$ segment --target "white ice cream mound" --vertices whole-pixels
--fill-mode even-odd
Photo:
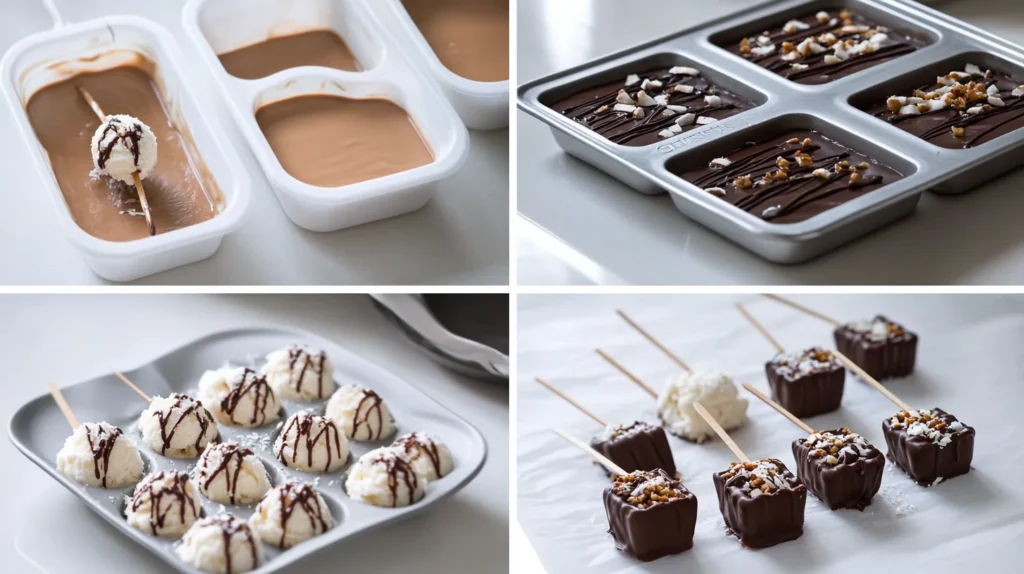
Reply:
[[[353,465],[345,482],[345,489],[350,497],[379,507],[401,507],[411,505],[424,497],[424,481],[420,480],[410,463],[403,457],[401,451],[388,447],[368,451]]]
[[[659,417],[668,432],[685,439],[700,443],[714,436],[714,432],[702,417],[694,410],[693,403],[700,402],[725,430],[731,430],[745,424],[747,401],[739,397],[734,382],[727,376],[719,372],[707,371],[682,374],[669,380],[658,399]]]
[[[242,505],[255,503],[263,497],[271,487],[266,468],[260,458],[251,450],[234,443],[229,442],[215,445],[212,443],[207,446],[196,465],[194,474],[199,490],[206,498],[223,504]]]
[[[176,550],[179,557],[188,564],[205,572],[220,574],[236,574],[251,571],[260,566],[264,560],[264,549],[261,541],[253,532],[247,523],[231,515],[225,514],[198,520],[185,534]]]
[[[356,385],[342,385],[331,397],[326,407],[325,415],[336,422],[350,440],[363,441],[375,441],[392,435],[396,430],[393,418],[387,405],[376,392]]]
[[[249,521],[251,527],[264,543],[284,549],[290,548],[299,543],[325,532],[333,526],[333,517],[325,501],[311,485],[294,482],[288,482],[271,490],[257,506]]]
[[[274,351],[266,356],[266,364],[260,370],[281,400],[312,401],[322,399],[330,395],[335,389],[332,364],[324,351],[304,346],[294,345]]]
[[[335,423],[330,419],[301,410],[287,419],[282,431],[275,442],[274,451],[278,459],[289,468],[310,472],[330,472],[342,467],[348,460],[350,449],[348,441]]]
[[[56,459],[57,468],[62,474],[83,485],[92,487],[119,488],[137,482],[143,473],[144,463],[137,449],[122,432],[118,427],[105,422],[80,424],[66,440]]]
[[[169,538],[179,538],[198,520],[202,510],[196,486],[187,473],[182,472],[164,471],[148,475],[137,487],[126,509],[126,520],[136,529],[146,534]]]
[[[139,172],[141,180],[148,177],[157,163],[158,147],[157,139],[150,128],[138,119],[127,115],[109,115],[99,126],[91,141],[91,150],[95,172],[123,182],[127,185],[134,187],[133,173]]]
[[[149,407],[140,415],[139,426],[144,441],[156,452],[172,458],[197,458],[207,444],[218,436],[216,423],[211,413],[198,401],[182,394],[173,394],[167,397],[153,397]]]
[[[265,378],[251,369],[243,367],[229,367],[205,372],[198,383],[199,399],[202,403],[220,423],[231,426],[252,428],[264,426],[275,421],[279,418],[280,405],[276,395]]]
[[[439,479],[452,471],[454,466],[452,454],[449,448],[439,440],[425,432],[420,431],[401,436],[389,447],[401,452],[404,459],[409,462],[413,469],[424,483]]]

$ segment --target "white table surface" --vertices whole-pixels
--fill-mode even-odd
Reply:
[[[343,543],[301,564],[302,571],[311,574],[346,572],[508,572],[508,389],[458,376],[434,364],[377,312],[367,296],[92,296],[0,296],[0,356],[5,364],[0,415],[4,427],[17,406],[45,392],[48,380],[62,386],[119,369],[135,367],[178,345],[215,330],[271,323],[308,330],[346,347],[413,384],[477,427],[487,440],[488,458],[479,475],[467,487],[435,510]],[[0,442],[0,460],[4,460],[0,491],[6,518],[0,525],[0,572],[21,574],[35,572],[54,574],[169,573],[173,570],[117,532],[22,455],[5,439]]]
[[[461,172],[440,185],[436,196],[423,210],[401,217],[328,234],[311,233],[293,225],[283,212],[247,145],[235,126],[211,76],[182,29],[181,12],[185,0],[55,0],[66,20],[76,22],[119,13],[146,17],[166,27],[175,36],[185,55],[185,68],[198,100],[216,112],[209,116],[235,146],[253,181],[249,218],[240,230],[225,238],[218,252],[211,259],[140,280],[142,284],[249,285],[275,284],[326,285],[508,284],[508,188],[508,130],[471,133],[471,157]],[[0,284],[102,284],[58,227],[49,198],[37,192],[38,178],[5,104],[0,112],[0,175],[3,179],[4,210],[0,210]],[[40,0],[0,0],[0,54],[27,35],[49,29],[51,24]]]
[[[764,261],[678,213],[667,196],[651,198],[638,193],[560,151],[545,124],[518,111],[518,210],[524,219],[547,234],[548,253],[579,273],[556,272],[548,277],[523,269],[519,279],[533,284],[554,283],[567,276],[574,282],[699,285],[704,284],[1024,284],[1024,229],[1017,216],[1024,208],[1024,170],[1018,170],[961,197],[945,197],[926,193],[915,215],[810,263],[797,266],[781,266]],[[760,0],[647,0],[639,10],[623,9],[623,3],[607,0],[519,0],[518,71],[520,84],[618,50],[758,4]],[[939,9],[1017,43],[1024,44],[1024,3],[1004,0],[938,0]],[[532,255],[520,262],[529,265],[537,259]]]
[[[654,400],[597,356],[593,348],[600,347],[657,390],[679,368],[613,313],[620,307],[695,369],[716,369],[768,392],[763,363],[774,354],[772,347],[744,321],[731,303],[739,299],[787,349],[832,345],[831,326],[757,296],[520,295],[518,309],[517,518],[549,574],[576,572],[723,572],[855,574],[869,572],[1018,572],[1024,555],[1024,492],[1019,481],[1024,468],[1024,449],[1017,447],[1024,425],[1019,413],[1024,406],[1024,299],[1020,296],[929,295],[883,296],[799,296],[800,301],[839,320],[852,321],[883,313],[919,334],[916,373],[885,385],[899,397],[918,408],[942,407],[977,430],[971,473],[922,489],[891,464],[887,464],[880,491],[865,511],[831,510],[811,495],[807,497],[803,537],[759,552],[743,549],[735,538],[726,535],[711,477],[736,457],[717,439],[698,445],[668,438],[685,485],[698,497],[698,519],[693,550],[642,565],[614,548],[600,496],[609,481],[585,454],[549,430],[555,425],[587,440],[600,430],[597,424],[531,379],[540,375],[613,425],[643,420],[656,425]],[[881,422],[899,409],[872,388],[848,375],[840,410],[806,420],[815,428],[851,427],[885,452]],[[796,472],[790,445],[803,432],[742,388],[749,403],[747,424],[730,434],[750,457],[776,457]]]

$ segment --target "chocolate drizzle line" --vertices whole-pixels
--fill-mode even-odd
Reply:
[[[383,431],[383,423],[382,398],[372,390],[368,389],[362,389],[363,396],[357,406],[353,420],[353,437],[357,434],[360,426],[365,425],[368,430],[368,440],[379,440]],[[377,427],[376,433],[370,421],[372,413],[376,413]],[[368,405],[362,417],[361,418],[360,413],[363,409],[364,405]]]
[[[300,392],[303,379],[308,368],[313,365],[313,356],[309,353],[307,349],[299,347],[291,347],[289,351],[290,364],[289,369],[293,377],[298,359],[303,359],[302,369],[297,378],[294,379],[294,385],[296,393]],[[320,351],[316,356],[319,360],[318,364],[315,368],[318,373],[318,398],[323,398],[323,369],[326,358],[326,352]]]
[[[307,455],[307,467],[312,467],[312,457],[315,446],[320,437],[324,435],[327,448],[327,458],[323,472],[328,472],[335,452],[341,453],[339,430],[333,422],[328,419],[305,412],[301,412],[291,417],[282,434],[282,439],[276,455],[286,466],[290,466],[288,461],[283,452],[290,429],[295,428],[295,437],[292,448],[291,464],[294,464],[297,458],[300,443],[304,443]],[[313,423],[318,419],[323,423],[320,430],[314,436],[312,432]],[[333,434],[334,451],[331,450],[331,440]]]
[[[401,449],[408,455],[414,455],[417,450],[426,455],[430,458],[436,476],[442,477],[440,455],[438,446],[436,442],[430,438],[419,433],[413,433],[400,438],[396,441],[393,446]]]
[[[122,432],[120,428],[116,427],[110,427],[114,430],[109,432],[103,425],[91,425],[96,427],[97,431],[95,437],[89,424],[83,425],[94,461],[94,475],[96,479],[100,479],[103,488],[107,488],[107,477],[109,466],[109,461],[117,439],[121,436]],[[102,461],[102,473],[100,470]]]
[[[319,534],[325,532],[329,527],[328,523],[323,514],[318,495],[314,488],[307,484],[288,482],[278,488],[276,494],[280,499],[280,520],[282,527],[282,533],[278,546],[284,549],[288,523],[296,508],[300,507],[306,512],[312,529]]]
[[[398,507],[398,488],[400,485],[400,481],[404,483],[409,493],[409,498],[410,504],[414,502],[414,494],[418,485],[418,478],[416,474],[409,463],[395,453],[381,452],[374,457],[370,462],[372,464],[384,464],[388,478],[388,484],[392,497],[392,507]]]
[[[221,400],[220,404],[222,411],[228,414],[231,421],[237,424],[242,424],[234,418],[234,413],[243,396],[251,391],[254,395],[255,408],[249,423],[259,426],[266,424],[267,415],[265,411],[273,392],[265,377],[259,375],[253,370],[245,367],[240,382],[231,386],[227,395]]]
[[[175,399],[175,403],[165,410],[158,410],[155,414],[160,423],[162,443],[161,454],[165,454],[173,439],[174,435],[182,421],[193,413],[200,427],[200,432],[197,437],[194,445],[197,452],[201,450],[201,443],[210,425],[215,423],[207,410],[199,403],[186,395],[174,393],[169,397]],[[181,415],[169,430],[168,426],[170,413],[175,409],[182,409],[184,403],[188,403],[188,407],[182,410]]]
[[[150,506],[150,513],[149,522],[152,533],[157,534],[164,526],[166,518],[173,504],[161,505],[161,501],[166,497],[176,499],[179,507],[179,521],[185,525],[187,511],[194,519],[198,519],[195,501],[187,491],[186,487],[189,480],[189,475],[183,472],[163,471],[152,475],[139,486],[132,499],[132,511],[138,511],[145,499],[145,495],[149,494]],[[167,479],[173,483],[168,485],[159,482]]]
[[[132,153],[134,164],[138,169],[140,158],[140,143],[143,136],[142,126],[138,123],[124,124],[117,116],[111,116],[106,119],[106,124],[99,141],[99,147],[97,161],[97,166],[101,169],[105,169],[107,162],[112,154],[114,148],[120,141]],[[107,136],[113,132],[114,136],[107,141]]]
[[[241,446],[235,443],[224,443],[206,451],[204,455],[204,461],[213,451],[220,451],[221,459],[216,468],[211,471],[208,466],[197,465],[198,477],[202,482],[204,490],[208,490],[219,474],[223,471],[225,478],[227,491],[232,505],[236,504],[236,492],[240,473],[245,458],[255,454],[252,450]],[[229,467],[234,462],[234,470],[229,472]]]
[[[258,561],[255,541],[252,533],[247,523],[239,519],[229,515],[222,515],[209,519],[209,523],[219,527],[222,533],[224,550],[226,563],[226,574],[234,574],[230,545],[232,537],[236,534],[241,533],[245,536],[245,542],[249,546],[253,564],[258,566]]]

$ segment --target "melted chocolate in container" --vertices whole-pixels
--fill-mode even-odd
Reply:
[[[765,548],[798,538],[802,536],[807,489],[780,461],[773,459],[764,459],[751,463],[735,463],[729,470],[713,474],[713,479],[718,496],[720,509],[726,525],[730,532],[738,537],[742,544],[750,548]],[[737,464],[741,469],[744,464],[751,469],[760,464],[770,464],[781,470],[777,478],[787,485],[784,489],[772,484],[770,492],[752,496],[751,478],[734,472]]]
[[[861,437],[852,433],[849,429],[843,428],[816,433],[809,438],[795,440],[792,445],[798,476],[809,491],[834,510],[843,508],[862,510],[871,503],[872,498],[880,488],[885,461],[881,451],[871,445]],[[833,439],[840,441],[841,445],[833,443]]]
[[[880,315],[868,322],[847,323],[835,329],[834,334],[837,350],[843,354],[877,380],[909,376],[914,370],[918,337],[913,333]]]
[[[795,223],[808,219],[901,179],[902,174],[812,130],[794,130],[779,137],[748,144],[724,156],[730,163],[724,167],[711,162],[701,168],[688,171],[675,171],[676,175],[751,214],[773,223]],[[811,157],[804,160],[806,167],[801,167],[800,158]]]
[[[403,5],[443,65],[455,74],[474,81],[487,82],[507,81],[509,77],[509,0],[402,0]]]
[[[361,71],[362,67],[344,40],[332,30],[314,30],[297,34],[270,38],[262,42],[218,55],[226,71],[234,77],[250,80],[260,79],[288,69],[305,66],[318,66],[347,71]]]
[[[666,433],[663,428],[636,421],[631,425],[618,427],[611,433],[605,432],[592,438],[589,445],[627,472],[663,470],[671,477],[676,477],[676,467]]]
[[[794,415],[801,418],[832,412],[839,408],[843,394],[846,371],[828,350],[813,348],[800,353],[780,354],[767,363],[765,367],[768,380],[774,399]]]
[[[888,448],[888,457],[921,486],[931,486],[942,480],[969,473],[974,450],[975,428],[960,423],[953,415],[934,407],[921,422],[929,428],[922,433],[913,435],[908,432],[910,418],[903,412],[883,422],[882,428]]]
[[[780,22],[764,32],[750,36],[726,48],[733,53],[786,78],[801,84],[812,85],[825,84],[912,52],[927,45],[926,41],[901,32],[883,27],[863,15],[846,11],[833,10],[820,14],[816,12],[788,22]],[[854,44],[838,56],[834,45],[852,40]],[[812,38],[817,48],[803,43]],[[833,61],[830,57],[839,57],[842,61]]]
[[[433,316],[447,329],[455,335],[481,343],[505,354],[509,354],[509,335],[510,331],[508,310],[509,300],[508,295],[498,294],[425,294],[422,299]]]
[[[106,241],[123,242],[150,237],[150,231],[135,188],[108,177],[91,177],[94,168],[90,142],[101,122],[79,92],[79,86],[88,90],[107,115],[127,114],[138,118],[152,129],[158,142],[158,161],[151,174],[143,181],[157,233],[162,234],[210,220],[218,214],[223,200],[219,189],[200,157],[194,154],[187,129],[172,121],[154,81],[155,64],[138,56],[137,65],[127,65],[97,72],[83,73],[41,88],[29,98],[26,109],[33,130],[47,154],[56,179],[74,221],[86,233]]]
[[[638,80],[628,83],[629,77],[582,91],[549,105],[552,109],[617,144],[638,147],[658,143],[668,138],[661,132],[678,125],[677,121],[686,114],[694,114],[694,120],[676,133],[683,133],[699,127],[700,118],[724,119],[756,106],[735,93],[719,88],[703,76],[669,72],[675,68],[660,68],[637,73]],[[640,90],[653,99],[665,95],[668,99],[656,105],[642,106],[643,118],[635,117],[634,112],[616,111],[617,98],[622,89],[635,101]],[[666,106],[685,106],[686,112],[674,112]],[[704,98],[712,94],[719,98],[718,103],[708,103]],[[659,88],[651,87],[650,81],[661,84]]]
[[[643,561],[651,561],[666,556],[682,553],[692,548],[697,515],[697,498],[677,481],[670,478],[663,470],[649,472],[638,472],[616,477],[612,486],[605,490],[603,496],[609,529],[618,549]],[[647,485],[670,493],[667,501],[652,502],[647,497],[642,502],[631,494],[645,491]]]

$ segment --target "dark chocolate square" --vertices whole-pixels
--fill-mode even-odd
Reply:
[[[830,351],[816,347],[798,353],[779,354],[766,364],[766,374],[775,400],[794,415],[798,417],[809,417],[834,411],[839,408],[843,394],[846,371]]]
[[[918,336],[879,314],[872,321],[864,322],[847,323],[835,329],[834,333],[837,349],[877,380],[909,376],[914,371]]]
[[[916,482],[924,486],[931,486],[940,481],[968,473],[973,456],[975,432],[974,428],[961,423],[952,415],[938,408],[928,411],[901,412],[883,422],[882,428],[889,451],[888,456]],[[928,430],[918,435],[920,428],[913,423],[927,424]]]
[[[713,478],[719,500],[719,504],[726,526],[740,539],[741,543],[750,548],[764,548],[798,538],[802,535],[807,488],[777,459],[763,459],[752,463],[734,463],[729,470],[713,474]],[[749,474],[750,469],[761,464],[774,465],[779,471],[779,477],[785,487],[780,489],[776,483],[770,493],[752,496],[750,483],[754,476]],[[736,470],[746,468],[749,476],[744,476]]]
[[[682,553],[692,548],[697,515],[697,498],[678,482],[660,470],[652,472],[641,471],[616,478],[616,483],[604,491],[604,502],[609,525],[609,529],[618,549],[631,555],[642,561],[651,561],[665,556]],[[654,481],[673,489],[678,497],[665,501],[653,502],[649,500],[638,502],[630,497],[630,493],[639,486]]]
[[[671,478],[676,476],[676,467],[666,434],[663,428],[640,422],[636,422],[631,425],[622,425],[610,428],[601,434],[591,438],[590,446],[629,473],[639,470],[652,471],[663,468]]]
[[[845,428],[829,431],[821,431],[807,438],[795,440],[792,445],[798,476],[810,492],[834,510],[842,508],[862,510],[869,505],[880,487],[885,461],[881,451],[856,434]],[[837,439],[842,445],[834,444]]]

